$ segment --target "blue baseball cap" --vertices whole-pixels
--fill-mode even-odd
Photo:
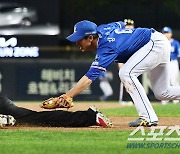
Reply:
[[[163,33],[172,33],[172,29],[169,27],[165,27],[160,31]]]
[[[86,36],[93,35],[91,34],[96,34],[97,32],[97,26],[96,24],[92,22],[87,20],[82,20],[84,21],[81,21],[75,24],[74,29],[74,30],[73,34],[69,35],[66,39],[72,42],[76,42],[82,39]]]

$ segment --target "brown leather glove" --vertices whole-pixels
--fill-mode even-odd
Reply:
[[[73,99],[69,96],[65,94],[62,95],[58,97],[53,97],[46,100],[41,103],[40,106],[42,108],[48,109],[63,108],[69,108],[73,107]]]

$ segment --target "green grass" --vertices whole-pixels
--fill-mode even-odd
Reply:
[[[180,117],[180,104],[175,104],[177,105],[171,104],[163,105],[159,104],[157,105],[153,105],[153,107],[155,111],[159,118],[160,117]],[[130,107],[119,108],[105,109],[101,109],[101,111],[105,114],[109,116],[137,116],[137,112],[135,107],[134,106],[130,106]]]
[[[69,154],[85,154],[83,153],[92,154],[127,154],[144,153],[149,154],[154,153],[152,154],[159,153],[167,154],[171,153],[174,154],[179,153],[178,147],[177,149],[170,148],[160,149],[150,148],[146,149],[146,148],[139,149],[137,148],[131,149],[127,148],[127,140],[131,131],[86,131],[62,131],[46,131],[24,130],[1,130],[0,133],[1,138],[0,143],[0,153],[5,154],[11,154],[9,153],[18,154],[62,154],[60,153]]]

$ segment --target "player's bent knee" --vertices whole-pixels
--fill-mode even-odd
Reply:
[[[122,68],[122,69],[119,70],[119,78],[122,80],[120,81],[127,80],[129,78],[129,74],[126,70]]]

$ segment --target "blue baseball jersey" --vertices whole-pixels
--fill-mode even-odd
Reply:
[[[170,41],[171,45],[171,49],[170,60],[177,60],[178,58],[179,56],[180,58],[180,45],[178,41],[174,39],[173,39]]]
[[[153,29],[143,28],[126,29],[124,23],[124,22],[119,21],[121,22],[115,22],[98,26],[97,30],[99,37],[96,55],[95,59],[86,75],[89,79],[94,80],[100,75],[102,71],[106,71],[106,70],[114,61],[124,63],[138,50],[150,41],[151,33],[155,31]]]

